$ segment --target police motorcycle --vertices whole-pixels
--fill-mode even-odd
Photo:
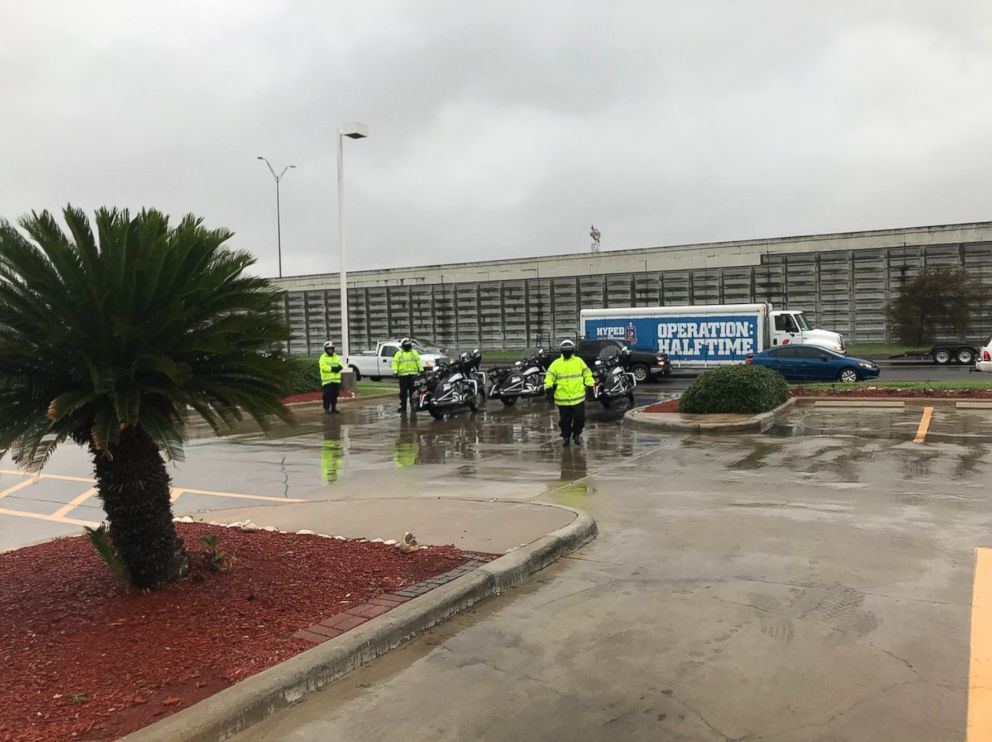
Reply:
[[[457,360],[449,364],[440,364],[432,368],[426,369],[414,379],[414,411],[426,411],[437,420],[443,419],[445,415],[464,407],[475,413],[484,401],[484,392],[485,374],[479,370],[481,363],[481,353],[477,349],[469,353],[465,352],[460,355]]]
[[[594,385],[591,392],[592,399],[597,400],[607,409],[616,409],[634,405],[634,391],[637,382],[633,374],[628,370],[630,355],[629,349],[625,347],[619,352],[605,359],[600,359],[596,361],[592,370],[594,377]]]
[[[506,407],[514,405],[519,398],[535,398],[544,396],[544,379],[551,360],[543,348],[538,350],[535,356],[516,362],[512,367],[496,370],[491,374],[493,381],[488,393],[489,398],[499,399]]]

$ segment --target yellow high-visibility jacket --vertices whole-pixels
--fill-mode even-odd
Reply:
[[[392,368],[394,376],[407,376],[419,374],[423,369],[419,354],[416,349],[412,349],[408,352],[401,349],[395,353],[392,363]]]
[[[321,379],[321,385],[325,385],[329,383],[341,383],[341,370],[333,371],[332,368],[337,367],[343,368],[343,361],[337,354],[329,355],[325,352],[319,357],[319,367]]]
[[[585,402],[585,388],[594,386],[594,381],[591,371],[587,365],[580,357],[574,355],[568,359],[561,357],[552,362],[547,372],[544,385],[546,389],[555,387],[554,403],[559,406],[572,406]]]

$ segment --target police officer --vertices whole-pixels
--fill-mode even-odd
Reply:
[[[423,368],[419,354],[413,347],[412,342],[409,338],[402,338],[401,343],[401,349],[395,353],[392,363],[392,369],[394,376],[398,379],[400,403],[398,411],[402,413],[406,411],[407,400],[409,399],[411,410],[414,406],[413,393],[413,386],[414,378],[423,371]]]
[[[342,359],[336,353],[333,341],[327,341],[324,345],[324,351],[319,360],[319,367],[323,396],[323,406],[325,414],[338,414],[337,403],[341,382],[341,373],[343,369]]]
[[[559,422],[563,447],[568,447],[573,439],[577,445],[581,444],[581,435],[585,422],[585,408],[586,388],[594,385],[592,373],[584,361],[579,357],[574,355],[576,345],[570,340],[565,340],[560,344],[561,356],[553,361],[547,371],[544,384],[547,398],[549,402],[553,401],[558,407],[560,418]]]

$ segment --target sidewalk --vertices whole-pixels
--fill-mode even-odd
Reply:
[[[474,500],[446,498],[428,499],[422,498],[381,498],[366,500],[319,501],[275,506],[257,506],[206,511],[192,515],[194,520],[227,523],[249,521],[261,527],[271,526],[284,531],[306,529],[319,533],[350,538],[401,540],[405,532],[412,532],[421,544],[452,544],[464,550],[498,554],[530,543],[572,522],[576,516],[573,512],[549,505],[529,502]]]
[[[196,520],[229,524],[250,521],[258,526],[300,531],[304,529],[324,535],[401,540],[405,529],[414,532],[421,544],[454,544],[467,551],[510,552],[491,561],[479,554],[460,567],[413,586],[387,593],[298,631],[294,636],[314,646],[210,696],[188,708],[124,737],[130,742],[170,742],[176,738],[196,742],[226,738],[271,716],[276,710],[296,704],[310,694],[481,601],[503,593],[595,537],[598,527],[586,513],[562,506],[491,500],[382,498],[370,501],[352,500],[315,502],[206,511],[195,515]]]

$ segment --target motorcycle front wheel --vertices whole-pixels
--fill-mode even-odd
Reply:
[[[518,397],[505,397],[501,396],[500,399],[504,406],[508,407],[512,407],[517,401]]]
[[[444,411],[432,405],[427,408],[430,415],[436,420],[444,420]]]

